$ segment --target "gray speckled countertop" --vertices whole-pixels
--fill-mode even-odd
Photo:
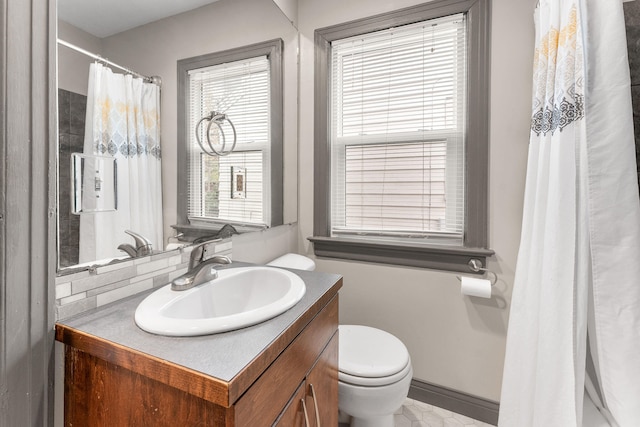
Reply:
[[[256,325],[233,331],[211,335],[194,337],[170,337],[151,334],[144,331],[135,324],[134,313],[139,303],[153,291],[148,291],[134,296],[93,310],[78,316],[59,321],[59,324],[179,365],[228,382],[244,369],[257,356],[337,283],[341,275],[295,270],[290,270],[300,276],[306,283],[306,292],[301,301],[289,310],[274,318]],[[235,263],[225,268],[239,267],[248,265],[241,263]]]

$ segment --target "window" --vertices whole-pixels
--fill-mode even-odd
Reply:
[[[282,91],[281,62],[282,40],[275,40],[256,45],[179,61],[179,109],[178,134],[182,137],[178,154],[179,170],[178,179],[179,201],[177,230],[197,235],[210,234],[225,224],[233,224],[242,231],[282,224],[282,145]],[[199,124],[200,120],[213,112],[225,114],[228,119],[218,127],[207,128],[208,120]],[[216,151],[228,151],[236,134],[236,145],[230,154],[220,156],[207,154],[202,147],[208,150],[207,131]]]
[[[488,0],[469,1],[439,1],[364,20],[316,31],[316,175],[314,245],[316,255],[323,256],[464,271],[468,271],[467,263],[473,258],[484,260],[492,251],[486,249],[486,229],[488,94],[488,53],[487,42]]]

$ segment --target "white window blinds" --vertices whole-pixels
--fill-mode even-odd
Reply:
[[[460,243],[464,229],[464,149],[466,114],[466,34],[464,13],[335,41],[331,45],[331,97],[332,193],[331,230],[333,236],[353,235],[402,239],[407,238]]]
[[[189,135],[189,172],[188,217],[191,223],[213,221],[262,225],[270,221],[265,208],[268,204],[270,140],[270,65],[267,56],[262,56],[189,71],[189,122],[191,131]],[[195,129],[199,120],[212,112],[225,113],[233,123],[237,136],[237,143],[233,153],[220,157],[208,156],[202,152],[195,135]],[[243,169],[243,190],[234,194],[232,183],[232,171]],[[224,127],[224,134],[228,150],[233,135],[230,127]],[[200,126],[201,140],[205,140],[205,126]],[[214,133],[213,143],[219,142],[223,139]]]

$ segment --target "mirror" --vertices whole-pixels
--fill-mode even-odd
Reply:
[[[177,148],[181,138],[177,133],[177,60],[240,47],[278,38],[284,41],[283,58],[283,147],[284,183],[283,219],[285,224],[297,221],[297,66],[298,32],[294,25],[295,17],[295,2],[288,0],[182,0],[178,2],[171,0],[58,0],[58,38],[142,75],[161,77],[160,127],[162,199],[162,232],[153,250],[165,249],[176,232],[171,226],[177,223],[177,183],[178,177]],[[71,170],[71,153],[83,152],[89,69],[95,59],[58,43],[58,106],[59,128],[58,165],[58,272],[76,271],[78,267],[94,265],[95,261],[108,262],[115,258],[128,256],[123,252],[116,252],[109,258],[88,259],[80,254],[80,215],[72,215]],[[126,234],[118,232],[116,238],[123,244],[134,242]],[[124,73],[112,66],[113,73]]]

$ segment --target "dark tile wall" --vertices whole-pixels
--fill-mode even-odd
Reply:
[[[623,3],[626,28],[628,52],[630,68],[633,109],[634,129],[636,145],[636,159],[638,167],[638,179],[640,184],[640,0]]]
[[[60,89],[58,93],[59,141],[59,161],[58,165],[59,183],[58,205],[59,225],[59,261],[60,267],[67,267],[77,264],[79,259],[79,216],[71,214],[70,176],[71,166],[71,154],[83,151],[86,106],[87,96]]]

